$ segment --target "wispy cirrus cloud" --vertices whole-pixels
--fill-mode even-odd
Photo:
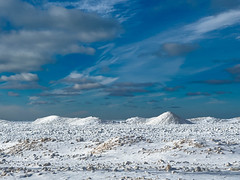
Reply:
[[[217,30],[220,30],[240,23],[240,9],[235,9],[237,10],[229,10],[225,12],[215,15],[206,17],[201,19],[194,23],[188,25],[184,27],[184,29],[185,31],[190,33],[189,40],[195,40],[200,38],[204,38],[201,36],[209,32]]]
[[[210,33],[214,31],[219,31],[230,27],[240,23],[240,9],[236,9],[234,10],[228,10],[215,15],[204,17],[194,22],[172,30],[162,32],[149,38],[133,43],[114,48],[111,46],[105,47],[106,51],[99,59],[95,66],[88,68],[88,72],[93,72],[104,67],[113,67],[117,75],[124,81],[128,80],[133,81],[142,82],[157,81],[157,80],[163,83],[171,81],[171,77],[184,70],[182,66],[185,62],[185,58],[184,56],[198,48],[198,42],[206,37],[210,37]],[[199,70],[199,67],[191,70],[193,72]],[[209,70],[213,67],[208,67],[207,70]],[[155,77],[157,73],[159,77]],[[118,65],[117,67],[113,65]]]
[[[46,6],[53,6],[68,7],[83,10],[81,11],[99,14],[100,16],[107,17],[113,17],[119,20],[117,21],[123,22],[135,15],[134,10],[130,7],[134,7],[134,5],[135,1],[123,0],[77,0],[73,1],[64,1],[66,2],[58,1],[50,2],[46,3]]]

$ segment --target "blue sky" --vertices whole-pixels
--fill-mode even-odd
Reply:
[[[226,118],[239,116],[240,94],[240,0],[170,0],[166,1],[152,0],[68,0],[61,1],[51,0],[0,0],[0,119],[17,120],[33,120],[38,117],[54,114],[62,116],[75,117],[97,116],[103,119],[123,119],[134,116],[150,117],[158,115],[165,111],[172,111],[185,118],[201,116],[212,116]]]

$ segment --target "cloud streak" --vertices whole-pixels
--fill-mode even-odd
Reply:
[[[186,26],[184,29],[186,32],[190,32],[192,35],[190,38],[194,39],[193,40],[198,38],[202,38],[201,36],[206,33],[217,30],[223,29],[240,23],[240,10],[238,9],[234,10],[230,10],[219,14],[214,16],[210,16],[203,18],[196,22]]]

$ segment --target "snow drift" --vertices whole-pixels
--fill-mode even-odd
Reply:
[[[79,125],[87,125],[98,124],[102,121],[99,118],[90,116],[85,118],[74,118],[62,117],[54,115],[50,115],[52,116],[42,117],[44,118],[39,118],[32,122],[34,124],[62,124]]]
[[[169,111],[166,112],[156,117],[149,118],[146,120],[146,124],[149,125],[160,125],[177,124],[191,124],[193,123],[189,121],[181,118],[173,113]]]

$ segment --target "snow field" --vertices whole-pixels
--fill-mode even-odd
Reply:
[[[171,118],[164,116],[164,119],[171,119],[170,123],[159,124],[159,117],[155,119],[158,122],[151,126],[144,121],[139,123],[135,123],[127,121],[120,123],[100,123],[99,119],[93,117],[85,118],[83,122],[81,118],[63,119],[53,116],[33,122],[10,122],[4,121],[4,125],[0,127],[0,177],[3,179],[18,179],[22,178],[35,179],[135,179],[233,179],[239,179],[240,173],[240,126],[239,119],[235,118],[228,120],[220,120],[214,121],[204,118],[192,119],[193,124],[175,124],[182,118],[177,118],[168,113]]]

